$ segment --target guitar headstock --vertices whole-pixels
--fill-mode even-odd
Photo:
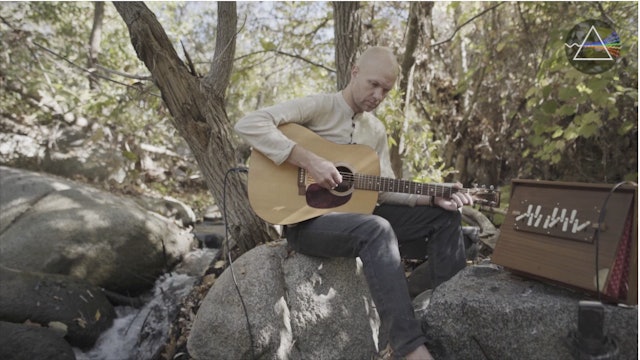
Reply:
[[[500,191],[494,188],[493,184],[487,188],[484,184],[478,188],[476,184],[472,189],[468,189],[474,200],[474,203],[486,206],[495,207],[500,207]]]

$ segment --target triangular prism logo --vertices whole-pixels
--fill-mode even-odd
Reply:
[[[573,58],[574,61],[612,61],[614,60],[609,51],[605,43],[595,27],[592,25],[579,48]],[[592,52],[588,53],[588,50],[593,50]],[[605,56],[597,57],[601,54]],[[569,46],[566,43],[565,46]]]
[[[597,74],[608,70],[616,64],[616,61],[620,56],[621,45],[619,36],[613,28],[605,22],[598,20],[587,20],[576,25],[567,35],[564,46],[567,58],[573,67],[582,72],[590,74]]]

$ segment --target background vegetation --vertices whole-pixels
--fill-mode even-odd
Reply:
[[[383,45],[394,49],[402,61],[407,48],[405,40],[417,31],[418,36],[406,92],[395,91],[376,113],[387,125],[392,143],[398,148],[403,176],[422,180],[505,185],[514,177],[589,182],[637,181],[638,99],[638,2],[436,2],[420,9],[411,6],[411,2],[361,2],[357,14],[361,22],[360,47]],[[0,5],[0,163],[73,176],[125,193],[147,193],[178,196],[199,209],[211,201],[190,150],[178,133],[148,70],[137,58],[126,26],[110,2],[11,2]],[[336,75],[333,8],[331,2],[239,2],[235,60],[225,102],[227,114],[232,121],[261,106],[312,93],[335,91]],[[214,53],[217,15],[215,3],[193,2],[148,2],[178,52],[194,74],[207,74]],[[576,71],[565,58],[564,37],[577,22],[593,18],[612,23],[622,41],[622,55],[612,70],[594,76]],[[238,162],[246,160],[247,151],[238,151]],[[408,30],[411,15],[417,27]]]

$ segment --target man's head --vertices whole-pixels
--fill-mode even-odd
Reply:
[[[374,110],[387,95],[394,85],[398,76],[399,68],[396,58],[390,49],[383,47],[371,47],[362,54],[352,69],[350,81],[343,93],[347,102],[353,110],[357,113]]]

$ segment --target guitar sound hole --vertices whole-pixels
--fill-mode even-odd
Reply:
[[[338,170],[342,176],[342,181],[335,189],[331,190],[336,193],[343,193],[350,192],[353,187],[354,179],[352,171],[348,168],[344,166],[337,166]]]
[[[345,204],[352,198],[354,179],[353,172],[345,166],[337,166],[337,168],[341,174],[343,179],[341,183],[335,188],[330,190],[323,188],[317,184],[312,184],[307,187],[305,195],[307,204],[312,208],[325,209],[334,208]]]

